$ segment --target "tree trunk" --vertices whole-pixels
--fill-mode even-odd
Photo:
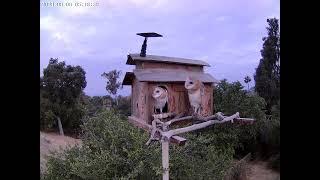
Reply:
[[[118,98],[115,94],[116,106],[118,106]]]
[[[163,174],[163,180],[169,180],[169,140],[165,139],[161,141],[162,145],[162,158]]]
[[[64,136],[63,128],[62,125],[60,117],[57,117],[58,124],[59,130],[60,135]]]

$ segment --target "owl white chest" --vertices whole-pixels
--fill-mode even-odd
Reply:
[[[158,97],[160,98],[155,99],[155,107],[156,109],[163,108],[168,100],[168,98],[166,97],[162,98]]]
[[[188,91],[188,95],[191,107],[192,106],[199,106],[201,103],[201,91],[199,88],[198,90],[191,92],[192,91]]]

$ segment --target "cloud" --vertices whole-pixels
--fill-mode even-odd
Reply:
[[[130,71],[133,67],[125,64],[127,54],[140,52],[143,38],[134,35],[138,32],[156,31],[165,36],[161,38],[153,38],[148,41],[147,53],[168,56],[201,59],[212,65],[208,70],[214,75],[234,80],[241,79],[245,72],[252,74],[260,58],[260,50],[262,46],[262,37],[266,35],[266,18],[273,16],[279,17],[279,0],[261,0],[257,1],[241,0],[205,0],[196,2],[192,0],[156,0],[152,1],[144,0],[82,0],[82,2],[98,2],[100,6],[90,7],[41,7],[40,27],[41,37],[40,72],[46,66],[50,57],[58,57],[70,64],[80,65],[86,70],[88,83],[86,91],[89,95],[102,94],[106,93],[104,89],[104,82],[100,76],[101,72],[117,69],[124,71]],[[129,92],[127,89],[120,92],[125,94]],[[73,0],[68,0],[68,2],[76,2]],[[66,0],[58,0],[62,3]]]

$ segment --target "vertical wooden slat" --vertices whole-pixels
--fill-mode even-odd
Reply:
[[[169,180],[169,140],[163,140],[161,141],[162,147],[162,157],[163,173],[163,180]]]

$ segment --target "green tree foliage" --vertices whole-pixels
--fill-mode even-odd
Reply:
[[[254,95],[247,94],[240,82],[238,82],[228,83],[226,79],[224,79],[217,85],[214,91],[214,96],[215,112],[222,112],[228,115],[234,114],[236,112],[240,112],[240,116],[243,117],[251,117],[257,119],[261,119],[265,118],[264,111],[262,111],[263,107],[265,106],[265,102],[264,99],[258,96],[253,94]]]
[[[272,112],[271,116],[261,129],[264,133],[264,137],[263,135],[262,140],[264,146],[266,157],[269,158],[270,156],[270,166],[275,169],[280,171],[280,101],[278,101],[278,103],[272,107]]]
[[[161,149],[159,143],[153,143],[148,148],[145,144],[150,136],[146,132],[129,124],[127,120],[122,118],[111,111],[105,111],[85,122],[82,128],[84,132],[83,137],[83,144],[52,156],[48,162],[48,170],[44,177],[47,179],[111,179],[161,179]],[[190,134],[185,134],[188,141],[185,146],[170,145],[170,179],[222,179],[231,162],[234,151],[227,138],[212,134],[210,130],[206,132],[202,132]]]
[[[118,105],[116,105],[114,109],[118,112],[125,117],[129,116],[130,114],[131,116],[131,96],[119,96],[117,97]]]
[[[228,115],[234,114],[235,112],[239,112],[241,117],[255,118],[256,122],[252,125],[244,125],[234,124],[230,126],[228,125],[220,125],[215,127],[216,133],[220,133],[221,136],[225,136],[227,133],[235,137],[229,141],[233,140],[234,146],[238,151],[237,153],[240,157],[250,152],[254,152],[257,144],[257,139],[259,134],[261,123],[265,122],[265,114],[263,110],[265,103],[264,99],[254,94],[248,94],[244,89],[240,82],[229,83],[224,79],[217,85],[214,91],[214,96],[215,112],[222,112]]]
[[[84,106],[80,102],[80,96],[86,86],[85,72],[80,66],[76,66],[66,65],[65,62],[58,62],[58,59],[51,58],[47,67],[43,70],[43,75],[40,79],[40,121],[42,125],[42,128],[54,126],[57,118],[60,118],[63,126],[68,130],[70,130],[78,128],[81,122],[80,120],[84,114]]]
[[[116,95],[118,90],[121,86],[121,82],[118,82],[119,76],[120,78],[121,71],[113,70],[106,73],[105,71],[101,76],[105,78],[106,78],[107,82],[106,89],[108,93],[115,96]]]
[[[53,128],[53,126],[56,120],[55,116],[53,112],[50,108],[50,103],[49,99],[44,97],[44,93],[43,90],[40,89],[40,129],[49,129]]]
[[[267,113],[271,115],[271,110],[272,106],[276,104],[280,99],[280,35],[279,20],[275,18],[267,19],[268,25],[267,29],[268,33],[268,36],[263,38],[264,43],[261,52],[262,59],[261,59],[254,76],[256,89],[258,95],[264,98],[266,102]]]
[[[107,95],[108,96],[95,96],[91,97],[89,96],[85,96],[82,98],[86,109],[86,114],[88,117],[92,117],[106,109],[109,105],[112,105],[114,100],[113,100],[111,96]]]
[[[223,112],[228,115],[239,112],[241,117],[247,117],[256,119],[256,121],[253,125],[243,126],[234,124],[230,126],[225,124],[214,127],[215,132],[211,134],[214,134],[224,138],[227,134],[230,137],[228,142],[233,144],[235,148],[237,157],[241,157],[250,152],[256,157],[259,155],[266,158],[270,157],[274,158],[272,166],[277,167],[279,166],[280,152],[280,100],[272,109],[272,114],[271,118],[266,118],[265,112],[263,110],[265,106],[265,102],[263,98],[255,94],[247,94],[240,82],[229,83],[225,80],[222,80],[215,89],[214,93],[215,111]]]
[[[247,84],[248,88],[248,92],[249,90],[249,83],[251,82],[251,78],[248,76],[247,75],[244,79],[244,82]]]

